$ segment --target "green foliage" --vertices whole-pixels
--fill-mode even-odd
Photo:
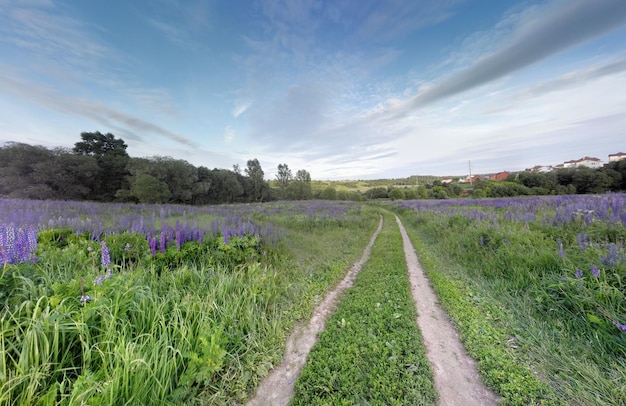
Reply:
[[[164,203],[168,202],[171,194],[168,188],[167,184],[148,174],[141,174],[134,179],[130,190],[130,194],[137,199],[138,202],[151,204]]]
[[[465,345],[479,361],[479,367],[491,385],[503,395],[505,404],[529,404],[553,402],[558,398],[574,403],[606,405],[624,403],[626,399],[624,384],[626,375],[619,371],[625,370],[626,336],[621,330],[626,312],[623,282],[626,276],[622,247],[626,237],[623,228],[604,221],[585,222],[581,217],[558,227],[541,219],[521,222],[507,216],[504,210],[480,208],[486,220],[454,213],[422,214],[413,222],[414,242],[431,281],[444,305],[455,322]],[[536,380],[533,375],[540,377],[545,383]]]
[[[387,198],[389,197],[388,193],[388,189],[384,187],[376,187],[371,189],[370,189],[365,192],[364,195],[366,199],[380,199]]]
[[[76,236],[73,234],[72,229],[54,229],[42,230],[38,232],[37,237],[39,245],[52,247],[55,248],[62,248],[67,246],[71,242],[76,240]]]
[[[400,234],[392,217],[388,216],[381,234],[373,247],[370,259],[365,265],[358,276],[353,287],[347,291],[336,312],[326,323],[326,328],[311,352],[294,388],[295,394],[292,405],[356,404],[384,404],[395,405],[418,404],[433,404],[437,397],[430,368],[421,336],[415,322],[417,315],[410,291]]]
[[[110,258],[112,263],[122,266],[129,266],[133,264],[137,264],[142,260],[148,259],[149,251],[148,243],[144,235],[126,232],[119,234],[112,234],[107,236],[103,239],[106,243],[109,249]]]
[[[405,194],[403,190],[398,188],[392,188],[389,192],[389,194],[388,195],[391,200],[401,200],[405,198]]]
[[[319,198],[325,200],[337,200],[337,193],[336,189],[330,186],[326,188],[320,193],[320,194]]]

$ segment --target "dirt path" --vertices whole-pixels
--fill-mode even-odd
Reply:
[[[420,265],[413,246],[399,218],[395,217],[402,235],[412,294],[418,313],[417,323],[422,333],[427,351],[427,356],[433,368],[435,384],[440,396],[440,406],[459,406],[497,405],[498,396],[483,385],[475,368],[475,362],[467,355],[454,328],[443,310]],[[326,320],[335,311],[338,296],[352,285],[363,264],[368,260],[373,245],[382,228],[383,222],[382,216],[378,228],[371,238],[359,261],[353,265],[349,272],[333,291],[329,293],[316,309],[308,325],[297,328],[288,340],[282,363],[271,371],[269,375],[260,384],[255,395],[246,405],[250,406],[278,406],[287,405],[292,398],[294,383],[302,368],[312,347],[317,341],[318,334],[324,330]]]
[[[311,349],[317,341],[317,335],[324,330],[326,320],[334,311],[337,305],[337,298],[343,291],[352,286],[358,273],[369,257],[373,245],[378,235],[382,231],[383,219],[381,216],[379,225],[362,254],[358,262],[354,264],[348,273],[332,292],[330,292],[314,311],[313,316],[308,325],[296,329],[288,339],[282,363],[271,371],[269,375],[260,384],[255,395],[246,405],[253,406],[270,406],[287,405],[293,396],[293,385],[302,368]]]
[[[451,406],[496,405],[499,398],[481,382],[475,367],[475,361],[468,356],[460,341],[457,333],[444,310],[439,305],[437,297],[429,283],[419,262],[413,246],[399,218],[395,216],[403,238],[405,255],[409,273],[412,295],[417,307],[418,315],[417,322],[422,334],[427,351],[427,356],[433,368],[435,384],[440,396],[440,406]]]

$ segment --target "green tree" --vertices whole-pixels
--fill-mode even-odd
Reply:
[[[43,146],[33,146],[22,143],[9,142],[4,146],[0,148],[0,196],[15,198],[42,199],[54,198],[55,192],[43,182],[36,178],[36,168],[54,159],[54,153]]]
[[[244,194],[244,187],[240,182],[237,174],[232,171],[224,169],[213,169],[211,172],[211,186],[209,194],[211,203],[234,203],[239,201]]]
[[[114,135],[110,133],[104,134],[97,132],[82,132],[81,137],[82,141],[77,142],[73,148],[73,152],[79,155],[95,157],[100,171],[95,175],[91,193],[89,197],[94,200],[107,201],[111,201],[115,199],[117,191],[127,186],[125,184],[128,173],[126,166],[130,158],[126,151],[127,146],[122,139],[116,139]]]
[[[247,161],[247,165],[245,171],[247,177],[250,190],[249,194],[250,196],[250,200],[254,202],[260,202],[267,198],[267,185],[264,180],[264,172],[257,158]]]
[[[320,194],[320,199],[327,200],[336,200],[337,198],[337,192],[335,188],[331,186],[327,186]]]
[[[131,188],[131,194],[141,203],[155,204],[162,203],[166,203],[170,198],[171,194],[166,183],[158,179],[151,175],[143,173],[136,177]]]
[[[51,159],[44,160],[34,165],[33,179],[37,183],[46,185],[52,193],[47,198],[66,200],[83,200],[89,197],[93,186],[93,179],[99,173],[99,169],[96,159],[90,156],[74,155],[70,150],[59,148],[52,151],[52,155]]]
[[[207,168],[203,166],[197,167],[197,181],[193,184],[192,195],[192,204],[196,205],[200,205],[209,203],[210,199],[209,194],[211,186],[211,171]]]
[[[292,182],[288,185],[287,190],[287,194],[288,198],[292,199],[301,200],[306,200],[311,198],[312,194],[311,177],[308,171],[301,169],[296,172],[296,175]]]
[[[276,182],[280,191],[280,197],[281,199],[286,197],[286,189],[290,182],[292,181],[293,177],[292,173],[287,164],[278,164],[278,171],[276,175]]]
[[[393,200],[401,200],[405,198],[405,194],[403,190],[399,188],[391,188],[391,189],[388,194],[390,199]]]

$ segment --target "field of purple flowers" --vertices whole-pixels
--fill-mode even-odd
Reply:
[[[315,298],[324,293],[344,273],[347,259],[356,258],[376,225],[378,215],[357,205],[338,202],[281,203],[199,207],[168,205],[134,205],[0,199],[0,297],[1,307],[0,358],[0,405],[241,403],[264,374],[279,358],[288,328],[313,309]],[[307,257],[294,258],[295,243],[307,247]]]
[[[482,300],[493,302],[502,312],[496,317],[507,332],[501,340],[512,343],[515,353],[528,363],[533,371],[547,381],[566,402],[601,405],[626,404],[626,194],[607,194],[603,195],[550,196],[519,198],[430,201],[407,201],[390,203],[411,225],[414,233],[430,252],[435,252],[446,268],[456,269],[446,274],[448,278],[460,280],[467,289],[467,302],[478,303]]]

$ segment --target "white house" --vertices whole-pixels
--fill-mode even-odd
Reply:
[[[608,157],[609,162],[620,161],[618,160],[626,159],[626,153],[620,152],[613,154],[609,154]]]
[[[587,167],[595,169],[600,168],[605,164],[598,158],[584,156],[586,157],[581,158],[577,160],[573,160],[564,162],[563,166],[566,168]]]

